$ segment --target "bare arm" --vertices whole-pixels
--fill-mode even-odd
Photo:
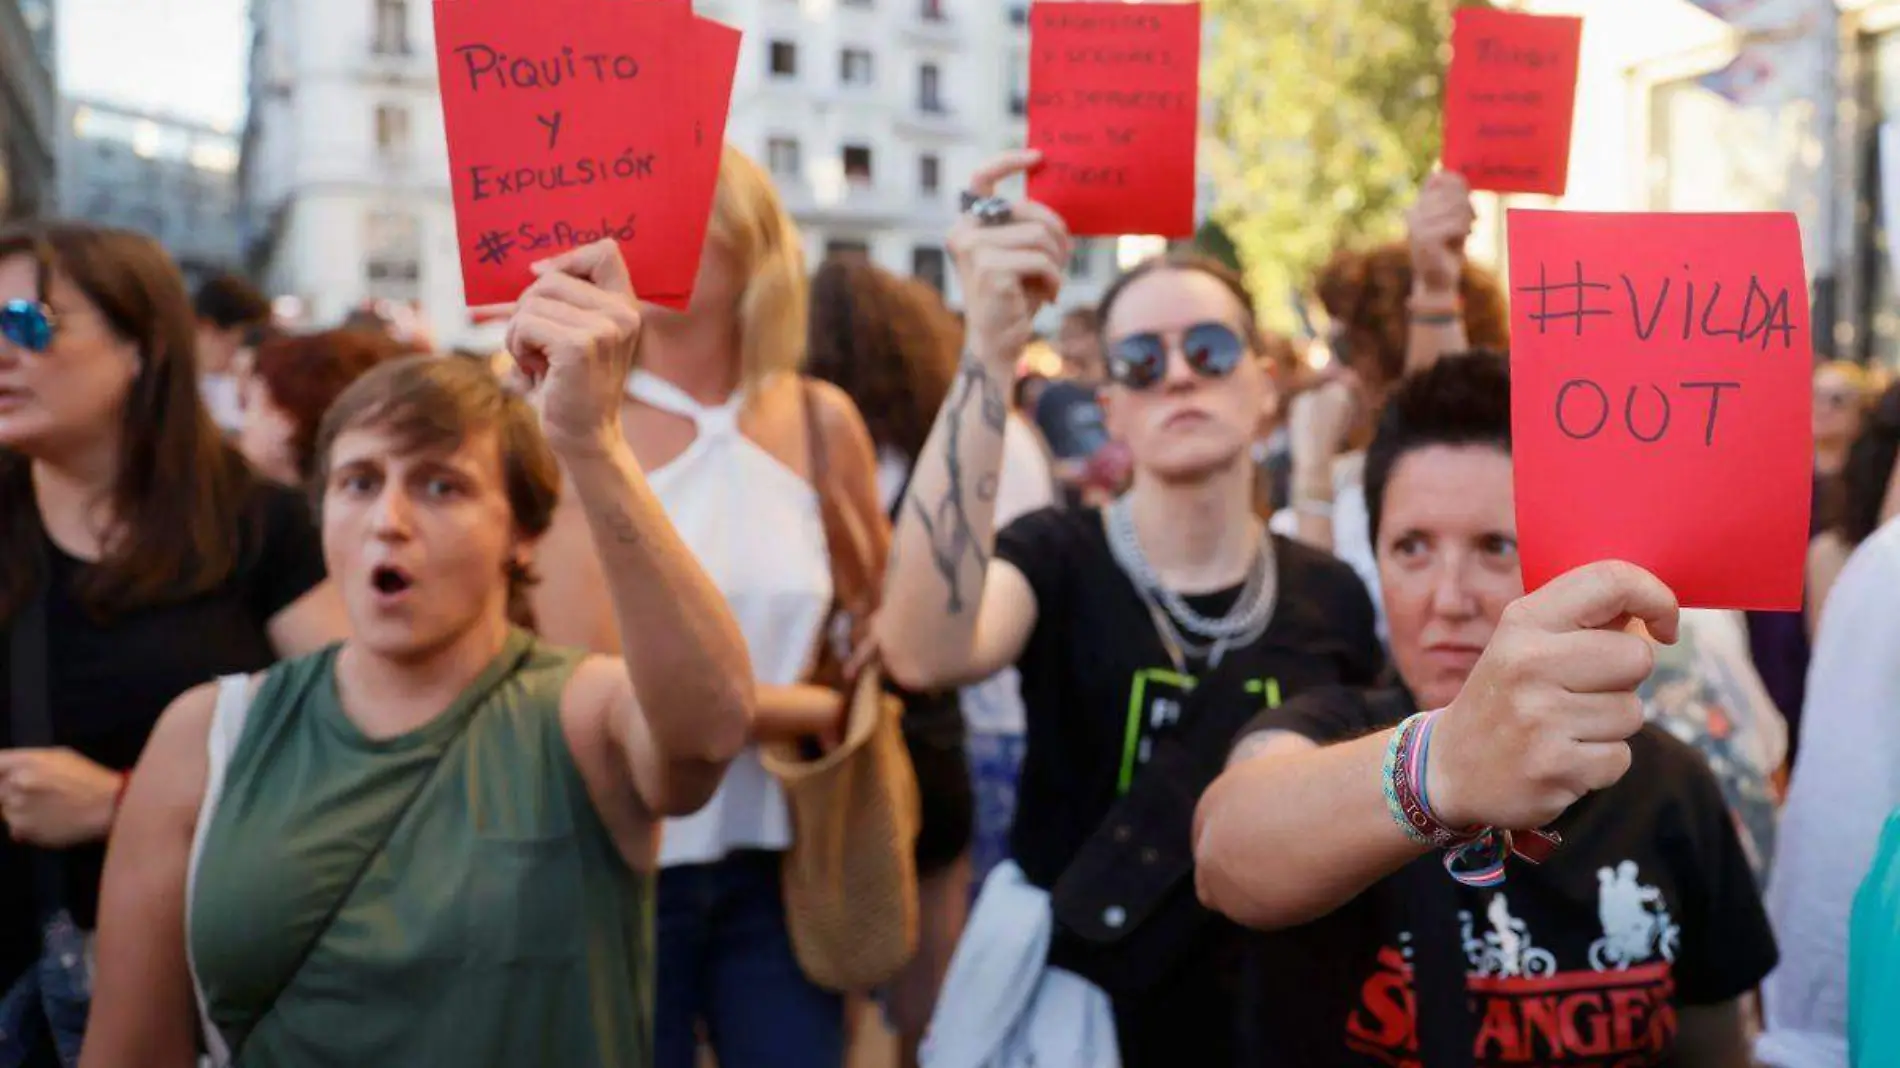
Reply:
[[[177,699],[160,719],[131,780],[110,840],[100,897],[95,987],[80,1068],[195,1068],[196,1012],[185,946],[186,883],[190,846],[205,788],[207,734],[215,701],[215,684],[193,689]]]
[[[1469,188],[1462,176],[1443,171],[1428,177],[1407,220],[1414,279],[1407,306],[1408,324],[1405,370],[1408,375],[1427,369],[1442,356],[1466,351],[1469,347],[1461,302],[1461,283],[1465,257],[1464,248],[1476,221]]]
[[[1324,916],[1424,852],[1391,820],[1382,791],[1382,765],[1390,731],[1323,749],[1302,735],[1272,730],[1243,741],[1230,767],[1203,796],[1196,814],[1196,886],[1203,904],[1247,926],[1268,930],[1296,926]]]
[[[592,446],[570,445],[561,450],[597,549],[617,621],[627,686],[612,715],[626,722],[609,735],[621,743],[638,795],[659,816],[691,813],[705,803],[750,735],[753,700],[752,671],[742,635],[724,599],[668,521],[623,439],[615,435]]]
[[[1626,615],[1641,618],[1660,639],[1674,642],[1678,616],[1673,594],[1654,577],[1628,564],[1604,562],[1573,571],[1509,606],[1463,690],[1436,720],[1423,776],[1434,813],[1449,827],[1539,828],[1548,824],[1584,794],[1616,783],[1630,766],[1627,738],[1643,727],[1643,709],[1634,691],[1653,669],[1654,655],[1645,640],[1617,629]],[[1323,748],[1289,731],[1269,731],[1242,741],[1228,769],[1201,798],[1194,831],[1197,887],[1203,903],[1247,925],[1272,928],[1292,926],[1323,916],[1424,852],[1388,813],[1383,762],[1393,731],[1389,730]]]
[[[618,417],[625,377],[637,354],[642,325],[619,246],[606,239],[536,265],[537,276],[515,309],[509,328],[509,350],[529,373],[545,372],[540,421],[574,488],[613,606],[626,685],[604,714],[624,770],[648,812],[661,816],[691,812],[705,803],[749,737],[754,698],[752,672],[743,637],[724,598],[671,524],[620,430]],[[595,739],[600,733],[584,729],[573,736]]]
[[[987,360],[968,355],[919,459],[899,518],[878,628],[885,664],[899,682],[915,689],[936,690],[988,677],[1019,658],[1034,624],[1036,605],[1029,583],[1012,565],[993,563],[995,491],[1002,466],[1004,421],[1007,414],[1005,385]]]
[[[983,679],[1018,659],[1034,627],[1037,609],[1032,587],[1016,568],[993,561],[996,498],[1002,463],[1009,388],[1015,361],[1033,333],[1034,311],[1059,292],[1071,243],[1061,218],[1044,206],[1026,201],[1013,205],[1011,221],[987,227],[965,215],[948,240],[965,294],[968,347],[955,382],[917,463],[899,518],[877,634],[887,669],[901,683],[914,689],[935,690]],[[977,171],[967,187],[977,196],[992,196],[999,182],[1040,162],[1039,152],[1008,153]]]
[[[1829,531],[1813,540],[1808,547],[1806,570],[1806,600],[1804,613],[1808,637],[1811,643],[1816,638],[1826,601],[1849,556],[1840,536]]]
[[[341,595],[334,582],[326,579],[271,617],[267,623],[267,630],[273,649],[280,659],[292,659],[318,650],[348,637],[349,625]]]
[[[1743,1026],[1740,1001],[1732,1000],[1715,1005],[1685,1006],[1680,1010],[1673,1063],[1689,1068],[1749,1068],[1752,1062]]]

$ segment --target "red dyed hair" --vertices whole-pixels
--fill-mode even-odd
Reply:
[[[266,388],[271,399],[296,424],[291,440],[292,457],[300,474],[307,479],[314,469],[315,442],[324,416],[336,399],[358,378],[382,362],[403,355],[402,347],[383,333],[361,329],[339,329],[306,335],[276,337],[262,343],[255,353],[252,372]]]

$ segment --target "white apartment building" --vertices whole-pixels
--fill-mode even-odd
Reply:
[[[804,233],[811,263],[833,255],[864,255],[888,269],[925,278],[958,300],[942,242],[954,219],[963,179],[988,156],[1026,141],[1027,0],[698,0],[699,12],[745,30],[727,137],[770,169]],[[1112,242],[1090,241],[1077,252],[1063,304],[1091,302],[1114,269]]]
[[[250,62],[250,109],[242,139],[241,186],[252,224],[247,256],[261,283],[310,326],[332,325],[368,301],[420,308],[441,345],[480,342],[462,303],[446,147],[437,90],[429,3],[417,0],[252,0],[253,41]]]
[[[924,277],[957,297],[943,245],[964,177],[993,152],[1024,143],[1027,64],[1026,0],[695,0],[696,11],[745,31],[726,139],[770,168],[805,235],[808,258],[814,264],[827,255],[864,255],[890,270]],[[252,0],[251,111],[244,134],[242,185],[254,220],[250,260],[268,289],[297,301],[311,324],[331,324],[367,300],[410,302],[420,307],[443,345],[493,343],[497,331],[469,326],[461,294],[446,150],[436,84],[430,5],[419,0]],[[1091,302],[1114,268],[1113,242],[1086,242],[1076,257],[1063,305]]]
[[[162,243],[194,286],[209,275],[241,268],[245,234],[235,180],[239,154],[235,135],[204,123],[102,101],[70,99],[63,102],[58,149],[58,187],[61,212],[91,222],[142,231]]]

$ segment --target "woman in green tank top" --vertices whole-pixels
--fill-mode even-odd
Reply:
[[[357,381],[327,414],[319,441],[317,482],[327,566],[349,604],[350,640],[252,679],[192,690],[165,712],[133,777],[110,845],[102,899],[95,1004],[83,1068],[193,1068],[201,1030],[213,1058],[250,1068],[509,1067],[646,1068],[651,1057],[651,898],[659,820],[702,806],[749,735],[752,701],[744,642],[720,595],[669,526],[616,426],[620,392],[638,346],[641,319],[619,251],[610,240],[544,263],[512,314],[509,349],[542,384],[540,423],[476,361],[420,357],[386,365]],[[618,616],[623,660],[547,648],[508,621],[529,580],[529,555],[559,505],[561,467],[588,522]]]

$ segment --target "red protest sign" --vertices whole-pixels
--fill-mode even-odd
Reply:
[[[1028,176],[1028,196],[1059,212],[1075,235],[1152,234],[1186,238],[1194,229],[1200,35],[1200,4],[1131,4],[1116,2],[1038,2],[1030,10],[1031,48],[1027,110],[1029,147],[1042,151],[1044,162]]]
[[[1562,195],[1566,189],[1582,27],[1581,18],[1527,15],[1484,8],[1460,8],[1454,13],[1453,58],[1447,79],[1443,167],[1464,176],[1474,190]]]
[[[643,300],[682,310],[689,305],[717,185],[729,105],[742,38],[741,31],[709,19],[695,17],[691,22],[686,47],[693,58],[686,71],[684,96],[692,128],[680,209],[657,220],[663,231],[654,239],[667,247],[694,250],[690,260],[684,257],[667,261],[676,271],[673,277],[655,279],[652,290],[640,292]]]
[[[668,219],[706,200],[690,188],[693,130],[686,95],[693,56],[684,47],[692,21],[689,6],[677,3],[620,3],[568,0],[527,10],[505,0],[438,0],[434,6],[439,71],[466,301],[473,305],[512,302],[531,279],[529,264],[609,235],[620,243],[638,292],[689,291],[701,247],[668,240]]]
[[[1512,301],[1512,400],[1518,533],[1527,589],[1587,562],[1615,557],[1645,566],[1668,583],[1687,607],[1798,611],[1802,602],[1812,471],[1809,308],[1799,229],[1792,214],[1603,214],[1511,211],[1508,222]]]

